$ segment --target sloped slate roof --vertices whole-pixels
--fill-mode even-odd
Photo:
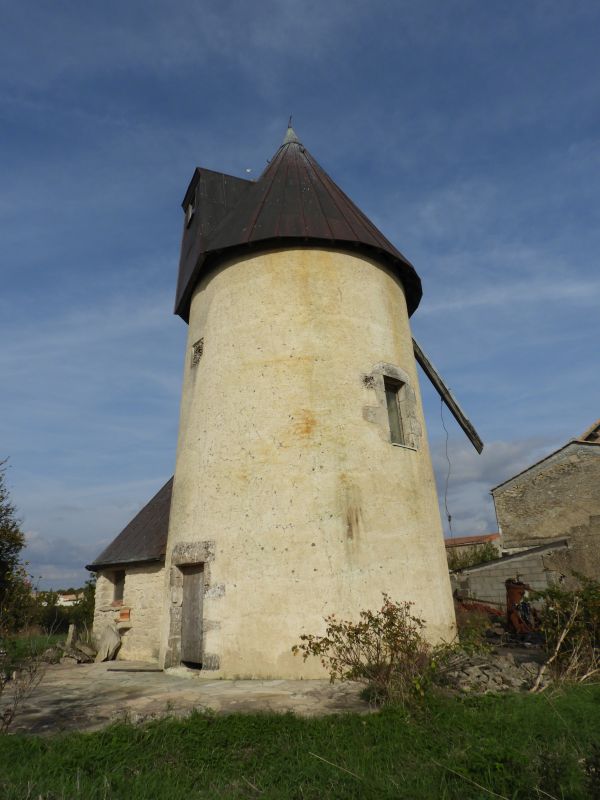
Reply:
[[[197,213],[201,221],[184,230],[175,311],[187,321],[191,297],[200,273],[221,259],[230,257],[235,250],[266,249],[286,245],[309,244],[336,247],[346,247],[363,252],[390,266],[402,281],[406,293],[409,315],[415,311],[422,296],[421,281],[412,265],[335,183],[300,142],[290,127],[283,143],[256,183],[205,170],[197,170],[184,199],[184,207],[192,201],[196,192]],[[207,209],[211,219],[206,219],[205,198],[212,192],[218,192],[218,206],[211,200]],[[220,175],[223,185],[216,186],[216,178]],[[217,223],[216,209],[222,217]]]
[[[165,555],[172,493],[173,479],[172,477],[98,556],[86,569],[94,571],[102,567],[149,561],[163,561]]]

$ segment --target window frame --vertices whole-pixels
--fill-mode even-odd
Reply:
[[[423,433],[421,420],[422,416],[419,408],[417,395],[412,385],[414,380],[403,368],[388,362],[378,362],[372,366],[370,371],[361,374],[361,381],[364,388],[374,392],[376,404],[363,406],[363,417],[367,422],[375,424],[379,429],[381,439],[389,446],[406,450],[417,451],[421,449]],[[399,418],[401,422],[402,442],[396,442],[391,427],[388,406],[388,396],[386,392],[387,387],[395,389]]]
[[[401,396],[406,384],[402,381],[384,374],[383,379],[390,438],[390,442],[395,445],[407,446]]]
[[[124,601],[124,593],[126,576],[126,572],[125,568],[120,570],[115,570],[112,575],[113,592],[112,606],[122,606]]]

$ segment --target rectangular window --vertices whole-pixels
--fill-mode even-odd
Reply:
[[[405,445],[405,441],[401,414],[400,395],[404,384],[399,381],[384,376],[384,382],[386,401],[390,430],[390,439],[392,443]]]
[[[185,216],[186,226],[187,228],[190,225],[194,214],[194,207],[193,203],[189,203],[186,208]]]
[[[125,577],[125,570],[120,570],[113,573],[113,579],[114,586],[113,599],[114,604],[122,604],[123,600],[124,593]]]
[[[196,188],[190,198],[185,208],[185,221],[186,227],[190,226],[192,219],[194,215],[196,203],[196,196],[197,188]]]

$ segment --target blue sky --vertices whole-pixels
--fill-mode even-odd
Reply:
[[[600,6],[593,2],[357,1],[155,2],[32,2],[0,3],[0,227],[2,238],[0,313],[0,456],[10,456],[9,485],[23,520],[32,572],[54,587],[83,582],[83,565],[95,556],[173,472],[185,326],[172,312],[181,227],[180,201],[196,164],[240,175],[257,176],[280,143],[290,113],[305,145],[338,183],[414,263],[424,282],[424,299],[413,319],[413,332],[456,393],[487,445],[478,457],[447,412],[451,464],[449,503],[456,536],[492,530],[496,524],[488,489],[576,434],[600,417],[599,212]],[[423,379],[427,419],[439,484],[444,484],[446,466],[439,400]]]

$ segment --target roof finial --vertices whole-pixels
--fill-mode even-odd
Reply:
[[[282,144],[284,145],[292,143],[296,143],[300,144],[300,141],[297,136],[292,126],[292,115],[290,115],[288,122],[287,130]]]

